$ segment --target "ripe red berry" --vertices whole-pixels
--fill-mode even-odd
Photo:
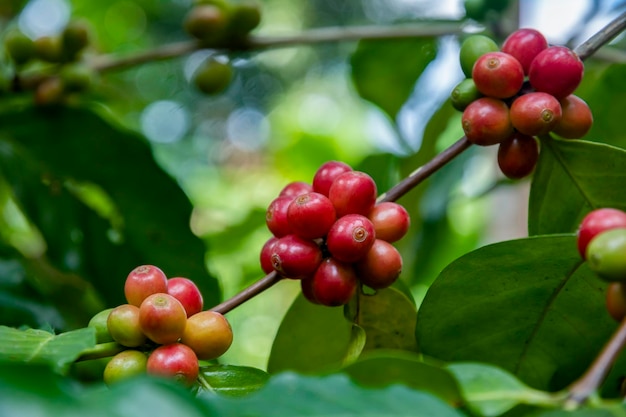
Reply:
[[[313,298],[318,303],[327,306],[339,306],[348,303],[357,290],[358,283],[357,276],[352,265],[347,263],[343,263],[331,257],[324,260],[317,269],[311,283],[312,288]]]
[[[307,277],[306,277],[300,281],[302,294],[308,301],[314,304],[320,304],[315,297],[313,293],[313,280],[314,276],[312,275]]]
[[[536,165],[539,154],[539,149],[537,141],[534,137],[515,132],[509,138],[502,142],[499,146],[497,158],[498,164],[503,174],[509,178],[514,179],[520,179],[530,174]]]
[[[139,308],[139,323],[143,332],[148,338],[157,343],[162,344],[174,343],[181,337],[184,331],[187,319],[187,314],[182,304],[175,298],[168,294],[162,293],[158,293],[150,296],[144,300]]]
[[[273,245],[278,241],[278,237],[272,236],[266,242],[263,246],[260,253],[260,261],[261,267],[264,273],[268,274],[274,270],[271,259],[271,254],[273,249]]]
[[[398,278],[401,272],[403,263],[401,255],[395,247],[389,243],[377,238],[365,257],[356,263],[355,266],[359,280],[364,284],[374,289],[380,289],[388,287],[394,283]]]
[[[553,128],[553,132],[564,138],[571,139],[579,139],[586,135],[592,126],[593,122],[593,118],[591,110],[585,101],[578,97],[572,94],[560,100],[560,104],[562,109],[562,117]]]
[[[375,182],[368,174],[358,171],[350,171],[342,174],[337,177],[329,189],[329,198],[333,204],[338,218],[348,214],[360,214],[366,216],[371,210],[375,204],[377,196],[377,188]]]
[[[327,249],[334,258],[340,261],[349,263],[354,262],[360,259],[368,252],[375,240],[375,231],[374,226],[370,220],[366,217],[358,214],[349,214],[342,217],[336,221],[328,233],[326,240]]]
[[[620,322],[626,317],[626,287],[623,282],[610,282],[606,289],[606,306],[607,310],[613,319]]]
[[[582,258],[586,260],[586,250],[589,243],[595,236],[605,231],[618,228],[626,228],[626,212],[612,208],[601,208],[589,212],[583,219],[577,231],[577,247]]]
[[[542,51],[548,47],[548,42],[541,32],[530,28],[521,28],[510,34],[505,40],[502,46],[502,51],[513,56],[519,61],[523,68],[524,74],[528,74],[533,59]]]
[[[302,238],[296,235],[290,234],[279,239],[273,246],[270,257],[273,267],[278,273],[287,278],[296,279],[301,279],[314,273],[323,258],[322,252],[318,245],[312,240]]]
[[[400,204],[393,202],[382,202],[376,204],[367,217],[373,222],[376,238],[384,240],[388,242],[394,242],[402,238],[407,232],[410,226],[410,217],[406,209]]]
[[[180,343],[173,343],[157,347],[150,355],[147,361],[146,368],[148,374],[176,380],[187,386],[191,386],[197,379],[199,372],[199,367],[198,360],[192,349],[185,345]]]
[[[305,182],[301,181],[295,181],[289,183],[280,191],[279,195],[280,197],[285,196],[294,198],[300,195],[311,192],[313,191],[313,187],[309,184]]]
[[[533,136],[546,134],[551,131],[561,118],[562,112],[559,101],[553,96],[549,94],[541,92],[532,92],[522,95],[514,100],[510,108],[510,117],[513,127],[523,134]]]
[[[281,237],[291,233],[291,229],[287,217],[287,213],[289,205],[293,201],[293,197],[289,196],[280,196],[271,201],[266,212],[266,224],[271,233],[277,237]]]
[[[336,215],[334,206],[330,199],[321,193],[311,192],[296,197],[290,204],[287,211],[287,219],[292,233],[305,238],[312,239],[324,237],[328,232],[336,220]]]
[[[488,97],[483,97],[469,104],[463,113],[462,118],[462,126],[466,136],[469,141],[477,145],[484,146],[494,145],[503,141],[513,133],[513,127],[510,119],[508,106],[501,100]]]
[[[528,74],[530,83],[537,91],[545,92],[554,96],[558,99],[562,99],[574,92],[580,83],[582,79],[584,71],[584,66],[577,54],[567,47],[561,46],[551,46],[538,54],[533,61]]]
[[[124,290],[125,296],[129,304],[140,306],[144,299],[150,295],[157,293],[163,293],[167,292],[167,278],[161,269],[153,265],[143,265],[137,267],[130,272],[125,281]]]
[[[521,88],[524,81],[524,72],[522,66],[519,61],[511,55],[501,52],[491,52],[485,54],[478,59],[474,65],[472,72],[472,77],[478,90],[483,94],[490,97],[499,98],[508,98],[514,96]]]
[[[190,279],[182,277],[175,277],[168,280],[168,284],[167,293],[177,299],[184,307],[188,317],[189,317],[201,311],[203,307],[203,297],[197,285]]]
[[[352,169],[349,165],[339,161],[328,161],[320,166],[314,175],[312,183],[313,191],[320,193],[327,196],[333,181],[342,173],[352,171]]]

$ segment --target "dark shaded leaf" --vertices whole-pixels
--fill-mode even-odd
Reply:
[[[269,378],[269,374],[257,368],[244,366],[222,365],[213,365],[211,366],[204,366],[200,368],[200,373],[208,385],[209,391],[235,397],[242,396],[258,390],[265,385]]]

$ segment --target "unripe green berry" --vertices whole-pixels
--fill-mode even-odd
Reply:
[[[4,41],[5,47],[9,55],[16,65],[23,65],[35,56],[35,47],[33,41],[27,36],[19,30],[11,30],[5,37]]]
[[[454,108],[460,111],[462,111],[472,102],[483,96],[478,90],[472,78],[467,78],[458,83],[454,88],[451,93],[451,102]]]
[[[499,51],[499,47],[494,40],[484,35],[471,35],[464,40],[461,46],[459,54],[461,67],[466,77],[471,77],[474,64],[480,57],[486,53]]]
[[[60,37],[54,36],[44,36],[38,38],[34,40],[35,50],[35,56],[40,60],[52,63],[56,63],[61,61],[62,52],[61,49],[61,41]]]
[[[207,42],[214,41],[222,37],[228,24],[229,16],[226,10],[216,5],[209,4],[205,5],[199,5],[192,8],[184,19],[183,26],[186,32],[198,39]]]
[[[72,92],[84,91],[91,85],[94,75],[94,71],[84,64],[80,63],[72,63],[64,66],[63,67],[60,72],[60,77],[64,84],[65,91]]]
[[[103,378],[105,384],[109,386],[119,381],[132,377],[146,373],[147,365],[147,356],[142,352],[135,350],[127,350],[117,354],[112,358],[104,369]]]
[[[590,269],[602,278],[608,281],[615,281],[626,282],[626,229],[622,228],[617,228],[602,232],[592,239],[586,249],[586,258]]]
[[[89,44],[90,38],[90,30],[89,26],[85,21],[70,21],[61,34],[61,42],[62,56],[65,61],[71,61],[75,60],[80,52]]]
[[[107,323],[108,317],[113,308],[109,308],[99,312],[91,318],[88,324],[88,327],[94,328],[96,333],[96,343],[101,343],[112,342],[113,339],[108,330]]]
[[[232,9],[228,27],[228,32],[234,36],[240,38],[246,35],[260,24],[261,18],[261,12],[259,3],[254,0],[246,0],[236,3]]]
[[[229,63],[219,61],[213,58],[210,58],[200,66],[194,75],[194,82],[197,88],[202,92],[206,94],[216,94],[225,90],[228,86],[232,78],[233,74],[232,68]]]

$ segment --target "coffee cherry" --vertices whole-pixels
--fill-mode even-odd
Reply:
[[[562,109],[562,118],[557,122],[552,131],[563,138],[572,139],[576,139],[581,138],[586,135],[592,126],[593,122],[592,112],[586,102],[580,98],[572,94],[560,100],[560,104]]]
[[[232,344],[233,338],[232,328],[227,320],[222,314],[212,311],[202,311],[190,317],[187,321],[181,342],[191,348],[199,359],[208,360],[213,360],[224,354]]]
[[[333,203],[338,218],[348,214],[360,214],[366,216],[375,204],[377,196],[377,188],[375,182],[368,174],[358,171],[349,171],[338,176],[332,184],[329,190],[329,198]]]
[[[273,249],[273,245],[278,241],[278,237],[272,236],[266,242],[263,246],[260,253],[260,261],[261,267],[264,273],[268,274],[274,270],[271,259],[271,254]]]
[[[4,41],[4,45],[8,54],[18,67],[19,66],[25,64],[35,56],[35,47],[33,41],[27,36],[19,30],[10,30],[5,36]]]
[[[291,228],[289,224],[287,215],[289,206],[293,200],[293,197],[283,196],[279,196],[270,203],[266,212],[266,225],[275,237],[282,237],[292,233]]]
[[[543,92],[533,92],[520,96],[514,100],[510,108],[510,117],[513,127],[522,133],[530,136],[543,135],[551,131],[561,118],[562,110],[559,101],[551,95]]]
[[[167,277],[161,269],[153,265],[143,265],[137,267],[130,272],[126,279],[124,287],[124,293],[128,303],[139,307],[145,298],[156,293],[167,293]]]
[[[623,282],[612,282],[608,284],[606,291],[606,306],[607,310],[613,319],[620,322],[626,317],[626,288]]]
[[[289,205],[287,211],[287,220],[292,233],[304,238],[312,239],[324,237],[328,232],[335,222],[336,218],[335,209],[330,199],[322,194],[313,192],[297,196]]]
[[[471,35],[464,40],[461,45],[459,55],[461,68],[466,77],[471,77],[474,64],[481,56],[487,53],[499,51],[498,46],[494,40],[484,35]]]
[[[270,257],[274,269],[281,275],[287,278],[296,279],[301,279],[314,273],[323,258],[322,252],[318,245],[311,240],[302,238],[296,235],[290,234],[279,239],[273,246]]]
[[[391,243],[401,239],[407,233],[410,226],[410,217],[406,209],[400,204],[393,202],[382,202],[376,204],[370,212],[368,216],[374,226],[376,238],[384,240]]]
[[[483,96],[478,90],[472,78],[466,78],[458,84],[454,88],[451,93],[451,102],[454,108],[460,111],[462,111],[472,102]]]
[[[190,386],[197,380],[199,372],[199,366],[197,357],[191,348],[181,343],[173,343],[160,346],[153,351],[148,358],[147,363],[147,374],[176,380],[186,386]]]
[[[42,36],[34,40],[35,56],[39,59],[43,61],[53,63],[57,63],[61,61],[62,57],[61,45],[61,41],[60,37],[56,36]]]
[[[523,28],[517,30],[509,35],[505,40],[502,46],[502,51],[511,55],[519,61],[523,68],[524,74],[528,74],[532,62],[539,53],[548,47],[548,42],[541,32],[534,29],[527,28]]]
[[[176,277],[168,279],[167,293],[177,299],[183,306],[188,317],[189,317],[201,311],[203,307],[203,297],[197,285],[190,279],[182,277]]]
[[[294,198],[307,193],[313,192],[314,190],[311,184],[301,181],[293,181],[284,186],[280,192],[278,197],[290,197]]]
[[[326,238],[326,246],[332,257],[339,261],[349,263],[354,262],[362,258],[368,252],[375,240],[375,231],[374,226],[370,220],[366,217],[358,214],[348,214],[338,219],[331,228]]]
[[[224,91],[229,85],[232,79],[233,75],[232,67],[228,62],[224,62],[213,57],[209,57],[205,62],[203,62],[193,75],[193,81],[198,90],[207,95],[213,95]]]
[[[88,327],[94,328],[96,337],[96,343],[105,343],[113,341],[113,339],[108,329],[107,322],[109,314],[113,311],[113,308],[109,308],[99,312],[92,317],[88,323]]]
[[[622,228],[617,228],[602,232],[593,238],[589,243],[586,250],[586,257],[589,268],[602,278],[608,281],[615,281],[626,282],[626,229]]]
[[[492,52],[482,55],[476,62],[472,71],[472,77],[478,90],[483,94],[487,96],[502,99],[511,97],[518,93],[521,88],[524,81],[524,72],[521,64],[511,55],[501,52]]]
[[[144,300],[139,308],[139,323],[142,331],[149,339],[157,343],[162,344],[175,343],[183,334],[187,319],[187,315],[183,306],[177,299],[170,295],[165,293],[157,293],[149,296]]]
[[[589,212],[583,219],[577,231],[577,247],[582,258],[586,260],[586,250],[589,243],[595,236],[605,231],[618,228],[626,228],[626,212],[612,208],[601,208]]]
[[[236,38],[240,38],[245,36],[259,25],[261,21],[261,14],[260,5],[257,1],[251,0],[243,0],[235,4],[234,4],[230,12],[230,17],[227,32]]]
[[[311,275],[300,280],[301,287],[301,291],[304,297],[310,302],[314,304],[320,304],[315,297],[313,291],[313,280],[314,276]]]
[[[185,17],[183,22],[183,26],[186,32],[192,36],[200,40],[209,42],[218,39],[223,35],[228,24],[229,17],[224,8],[211,4],[198,5],[191,8]]]
[[[328,161],[320,166],[314,175],[312,183],[313,191],[328,196],[330,188],[334,180],[342,173],[352,171],[352,169],[349,165],[339,161]]]
[[[324,260],[317,269],[312,279],[312,289],[313,297],[319,304],[327,306],[340,306],[348,303],[356,292],[358,285],[357,276],[354,269],[351,264],[341,262],[331,257]]]
[[[389,243],[377,238],[368,253],[359,261],[355,265],[358,277],[361,282],[371,288],[376,289],[380,289],[388,287],[394,283],[398,278],[401,272],[403,264],[401,255],[395,247]]]
[[[510,119],[508,106],[501,100],[488,97],[483,97],[471,103],[465,110],[462,117],[462,126],[466,136],[469,141],[477,145],[484,146],[494,145],[503,141],[513,133],[513,127]]]
[[[123,304],[113,309],[110,313],[107,319],[107,329],[114,341],[124,346],[131,347],[137,347],[143,345],[147,339],[141,328],[139,321],[139,307],[128,304]]]
[[[530,174],[537,164],[539,153],[539,149],[538,144],[535,138],[531,136],[525,135],[519,132],[515,132],[499,145],[497,159],[499,167],[503,174],[510,179],[520,179]]]
[[[85,21],[78,20],[69,22],[62,32],[61,35],[61,51],[62,59],[66,61],[71,61],[75,60],[80,52],[89,44],[90,38],[90,29],[89,24]]]
[[[147,367],[147,356],[142,352],[130,349],[121,352],[115,355],[107,364],[103,373],[103,380],[106,385],[110,386],[120,381],[128,379],[136,376],[145,374]]]
[[[78,92],[86,90],[90,86],[93,81],[94,75],[94,71],[92,70],[84,64],[80,63],[71,63],[63,66],[60,72],[60,77],[63,83],[65,92]]]
[[[545,92],[554,96],[559,100],[573,93],[580,83],[582,79],[584,70],[584,66],[577,54],[568,48],[563,46],[551,46],[538,54],[533,61],[530,67],[528,75],[531,85],[538,91]]]
[[[34,101],[37,106],[49,106],[58,104],[63,100],[64,87],[63,83],[59,77],[56,76],[52,76],[42,81],[36,88],[34,96]]]

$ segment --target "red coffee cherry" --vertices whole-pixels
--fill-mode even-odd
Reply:
[[[358,285],[357,276],[351,264],[341,262],[331,257],[324,260],[317,269],[311,283],[312,289],[313,297],[319,304],[327,306],[340,306],[346,304],[354,296]]]
[[[373,222],[376,238],[384,240],[391,243],[401,239],[407,233],[410,226],[410,217],[406,209],[400,204],[393,202],[382,202],[376,204],[367,217]]]
[[[510,119],[509,108],[504,101],[498,99],[487,97],[483,97],[469,104],[463,113],[462,118],[462,126],[466,136],[469,141],[477,145],[484,146],[494,145],[503,141],[513,133],[513,126]]]
[[[572,94],[560,100],[560,104],[562,109],[562,118],[557,122],[552,131],[563,138],[572,139],[578,139],[584,137],[588,132],[592,126],[593,122],[593,116],[591,110],[585,101],[578,97]]]
[[[226,318],[220,313],[208,310],[200,312],[190,317],[187,321],[181,342],[191,348],[199,359],[208,360],[213,360],[224,354],[232,344],[233,338],[232,328]]]
[[[305,182],[301,181],[295,181],[289,183],[280,191],[279,196],[281,197],[285,196],[294,198],[300,195],[308,193],[313,191],[313,187],[309,184]]]
[[[336,219],[336,215],[334,206],[330,199],[322,194],[314,192],[310,192],[297,197],[289,204],[287,212],[287,219],[292,233],[304,238],[312,239],[324,237],[333,225]]]
[[[332,256],[339,261],[349,263],[354,262],[362,258],[368,252],[375,240],[375,231],[374,226],[370,220],[366,217],[358,214],[349,214],[342,217],[336,221],[328,233],[326,240],[326,245],[328,250]]]
[[[562,110],[559,101],[551,95],[543,92],[533,92],[520,96],[514,100],[510,108],[510,117],[513,127],[523,134],[533,136],[546,134],[551,131],[561,118]]]
[[[175,343],[183,334],[187,319],[187,315],[183,306],[177,299],[170,295],[165,293],[158,293],[150,296],[144,300],[139,308],[139,322],[141,329],[146,336],[156,343],[163,344]]]
[[[352,169],[349,165],[339,161],[328,161],[320,166],[316,172],[312,181],[313,191],[323,194],[323,195],[328,196],[329,190],[334,180],[342,173],[352,171]]]
[[[203,307],[203,297],[197,285],[190,279],[182,277],[175,277],[168,280],[168,284],[167,293],[177,299],[183,306],[188,317],[189,317],[201,311]]]
[[[287,278],[296,279],[301,279],[314,273],[323,258],[322,252],[318,245],[312,240],[302,238],[294,234],[290,234],[279,239],[273,246],[270,258],[274,269],[281,275]]]
[[[376,240],[364,258],[357,262],[355,266],[359,280],[364,284],[374,289],[382,289],[390,286],[397,280],[401,272],[403,263],[401,255],[395,247],[389,243],[379,239]]]
[[[483,55],[478,59],[474,65],[472,72],[472,77],[478,90],[483,94],[487,96],[502,99],[511,97],[518,93],[521,88],[524,81],[524,72],[522,66],[519,61],[511,55],[501,52],[491,52]]]
[[[147,340],[146,336],[141,329],[139,317],[139,307],[129,304],[124,304],[114,308],[109,314],[107,320],[107,329],[113,340],[121,345],[129,347],[137,347],[143,345]]]
[[[505,40],[502,46],[502,51],[511,55],[517,59],[521,64],[525,74],[528,74],[532,62],[539,53],[548,47],[548,42],[541,32],[530,28],[522,28],[510,34]]]
[[[274,236],[270,237],[263,246],[260,253],[260,261],[261,267],[264,273],[268,274],[274,270],[271,259],[271,254],[273,249],[273,245],[278,241],[278,238]]]
[[[377,188],[375,182],[368,174],[358,171],[349,171],[338,176],[332,184],[329,190],[329,198],[333,204],[338,218],[348,214],[360,214],[366,216],[375,204],[377,196]]]
[[[530,67],[528,76],[531,85],[538,91],[545,92],[554,96],[559,100],[573,93],[580,83],[582,79],[584,71],[584,67],[583,63],[575,52],[568,48],[563,46],[551,46],[538,54],[533,61]]]
[[[271,201],[266,212],[266,225],[272,234],[277,237],[281,237],[291,233],[291,228],[288,221],[287,214],[288,208],[294,198],[290,196],[280,196]]]
[[[613,319],[620,322],[626,317],[626,288],[623,282],[610,282],[607,287],[606,292],[606,306],[607,310]]]
[[[582,258],[586,260],[586,250],[589,243],[595,236],[605,231],[618,228],[626,228],[626,213],[620,210],[612,208],[601,208],[589,212],[583,219],[577,231],[577,247]]]
[[[514,179],[520,179],[530,174],[536,166],[539,154],[539,149],[538,144],[535,138],[531,136],[525,135],[519,132],[515,132],[509,138],[502,142],[499,146],[497,158],[498,164],[503,174],[509,178]]]
[[[130,272],[125,281],[124,290],[125,296],[128,303],[136,306],[140,306],[144,299],[150,295],[157,293],[162,293],[167,292],[167,278],[161,269],[153,265],[143,265],[137,267]]]
[[[178,381],[186,386],[190,386],[197,380],[199,372],[199,366],[197,357],[191,348],[181,343],[173,343],[160,346],[153,351],[148,358],[146,366],[148,374]]]
[[[313,280],[314,276],[312,275],[307,277],[306,277],[300,281],[301,287],[301,291],[304,297],[310,302],[314,304],[320,304],[315,297],[313,291]]]

